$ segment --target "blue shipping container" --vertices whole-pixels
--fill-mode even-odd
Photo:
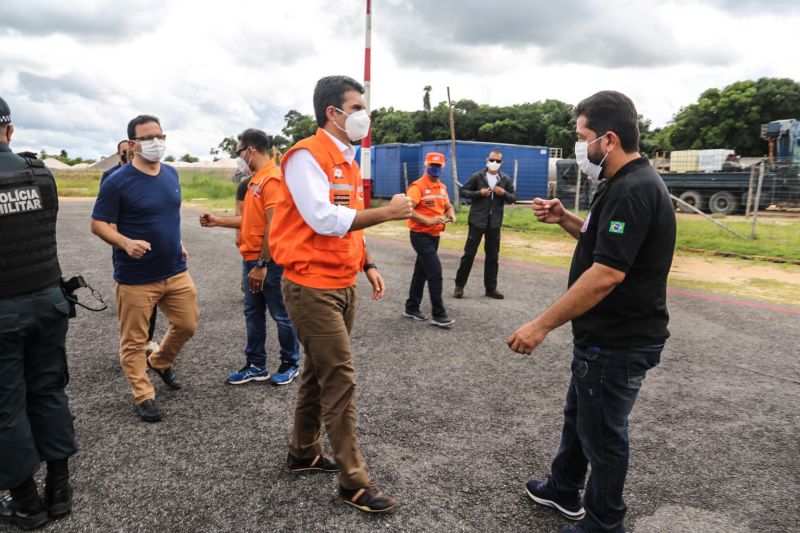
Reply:
[[[529,200],[537,196],[546,198],[547,190],[549,149],[545,147],[470,141],[456,141],[457,167],[460,185],[464,184],[472,174],[484,168],[486,159],[491,151],[498,150],[503,154],[503,164],[500,170],[513,179],[514,171],[514,160],[518,163],[517,184],[517,200]],[[450,141],[431,141],[420,143],[419,167],[417,176],[422,175],[425,155],[430,152],[443,152],[447,158],[448,165],[441,179],[447,185],[450,198],[454,198],[451,162],[452,158]]]
[[[393,143],[373,146],[371,150],[372,178],[372,196],[379,198],[389,198],[394,195],[405,191],[403,165],[405,161],[408,171],[409,184],[418,178],[419,160],[419,144]]]
[[[515,159],[518,165],[517,196],[518,200],[529,200],[537,196],[546,197],[549,149],[542,147],[469,141],[456,141],[457,163],[460,183],[464,184],[471,175],[485,167],[485,161],[490,151],[499,150],[503,153],[504,161],[501,171],[513,178]],[[373,146],[372,153],[373,197],[388,198],[405,190],[403,175],[403,162],[407,163],[409,184],[422,176],[424,168],[424,158],[427,153],[437,151],[445,154],[449,162],[441,180],[448,186],[449,195],[453,197],[453,184],[451,170],[451,141],[429,141],[418,145],[397,143]]]

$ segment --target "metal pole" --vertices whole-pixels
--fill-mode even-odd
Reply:
[[[688,203],[674,195],[669,196],[677,203],[686,208],[702,216],[708,220],[721,227],[735,236],[744,240],[748,240],[746,237],[706,214],[701,211],[694,206]]]
[[[574,208],[576,215],[579,210],[579,204],[581,184],[582,173],[579,167],[576,167],[577,170],[576,175],[576,184],[575,201]]]
[[[518,161],[516,158],[514,161],[514,165],[513,182],[515,190],[515,192],[517,188],[518,168]]]
[[[364,85],[365,91],[364,95],[366,111],[370,113],[371,72],[371,0],[366,0],[366,25],[364,73]],[[361,142],[361,167],[362,179],[368,181],[370,194],[364,196],[365,207],[369,208],[371,203],[371,135],[371,126],[367,135]]]
[[[763,182],[765,171],[766,162],[762,160],[759,171],[759,175],[755,198],[755,205],[753,206],[752,215],[753,215],[751,231],[751,239],[756,240],[756,228],[758,215],[760,204],[760,199]]]
[[[449,110],[449,119],[451,134],[451,154],[452,174],[453,180],[454,200],[453,204],[456,208],[460,207],[460,197],[458,185],[457,165],[456,158],[456,140],[454,124],[454,113],[452,103],[450,96],[450,90],[448,85],[447,90],[447,94]]]
[[[751,166],[748,190],[746,202],[745,217],[749,216],[751,211],[752,205],[753,188],[754,186],[756,169],[756,165]]]
[[[408,162],[403,162],[403,173],[405,189],[403,190],[407,191],[409,186],[408,176],[407,163]]]

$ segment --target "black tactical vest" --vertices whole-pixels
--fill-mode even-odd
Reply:
[[[4,151],[0,156],[0,298],[28,293],[60,283],[61,272],[57,257],[56,228],[58,201],[55,180],[51,172],[38,159],[18,156]]]

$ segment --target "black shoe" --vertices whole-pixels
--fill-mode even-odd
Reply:
[[[485,295],[488,297],[496,299],[504,299],[504,295],[501,293],[496,289],[495,289],[491,291],[486,291]]]
[[[154,400],[152,399],[148,399],[137,405],[138,414],[143,421],[150,422],[161,422],[162,416]]]
[[[563,529],[558,533],[588,533],[586,529],[580,524],[576,524],[574,525]]]
[[[178,390],[182,388],[182,383],[178,379],[176,375],[172,366],[169,367],[163,370],[156,369],[151,365],[149,357],[146,358],[147,362],[147,366],[152,370],[157,373],[164,383],[173,389]]]
[[[408,318],[412,318],[419,321],[423,321],[427,319],[427,315],[426,315],[419,310],[406,310],[403,312],[403,316]]]
[[[435,317],[429,322],[433,325],[443,328],[449,328],[454,324],[455,320],[446,315],[439,317]]]
[[[560,512],[565,518],[575,521],[581,520],[585,515],[585,511],[578,490],[571,494],[557,493],[550,485],[550,477],[548,476],[543,480],[529,480],[526,485],[526,492],[532,500],[541,505],[553,508]]]
[[[454,290],[454,297],[458,299],[459,299],[463,298],[464,294],[464,289],[465,288],[456,286]]]
[[[322,455],[318,455],[312,458],[306,459],[299,459],[288,453],[287,460],[287,467],[290,472],[318,471],[334,473],[339,471],[338,466],[334,461]]]
[[[73,488],[68,481],[57,483],[47,483],[45,487],[45,504],[48,516],[52,519],[60,518],[70,513],[72,505]]]
[[[0,499],[0,520],[11,523],[24,530],[29,530],[38,528],[44,526],[49,520],[48,513],[37,494],[37,497],[29,506],[20,506],[9,494],[5,494]]]
[[[382,490],[373,485],[366,487],[355,489],[346,489],[340,485],[339,488],[339,496],[345,503],[365,512],[376,513],[390,511],[399,505],[399,499],[384,494]]]

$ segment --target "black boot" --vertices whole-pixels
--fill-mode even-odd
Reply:
[[[49,521],[47,512],[39,496],[35,481],[31,478],[19,486],[10,490],[10,495],[0,497],[0,519],[12,523],[18,527],[25,530],[35,529],[43,526]]]
[[[61,459],[47,462],[47,474],[45,482],[45,502],[47,513],[51,519],[59,518],[70,513],[72,505],[72,498],[73,490],[69,482],[68,459]]]

